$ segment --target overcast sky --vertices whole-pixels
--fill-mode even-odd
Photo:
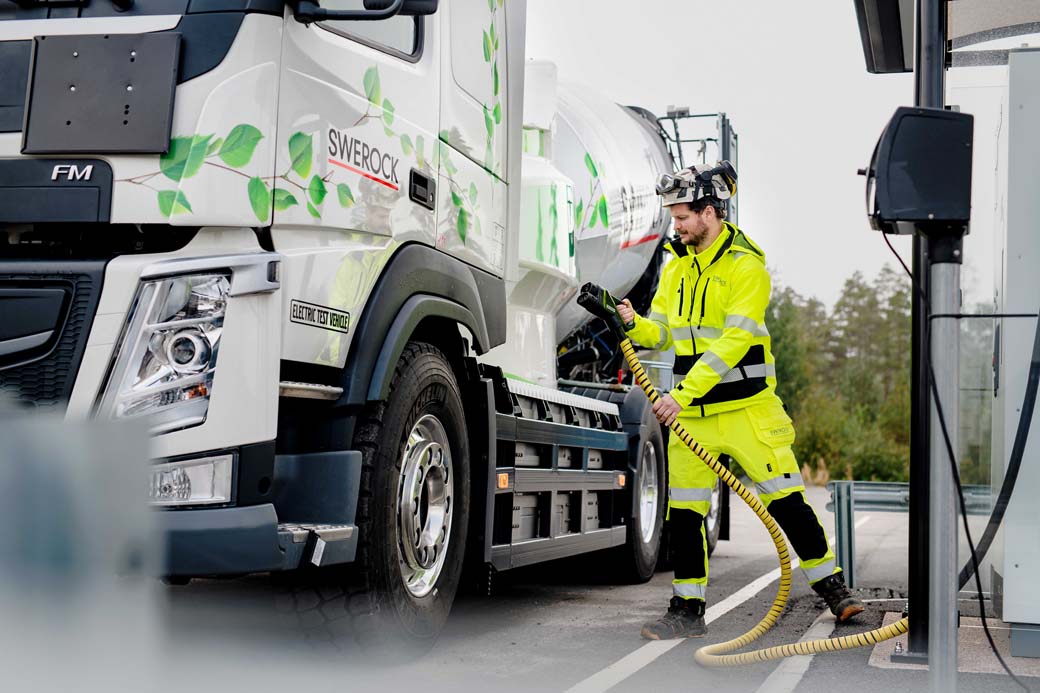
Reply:
[[[852,0],[801,0],[795,4],[764,0],[640,0],[528,0],[527,57],[555,61],[562,79],[587,83],[619,103],[643,106],[661,115],[669,104],[688,105],[692,112],[727,111],[740,138],[739,198],[741,227],[763,247],[778,282],[833,305],[845,279],[858,269],[873,278],[881,264],[894,261],[878,233],[870,230],[865,217],[864,180],[855,173],[868,162],[878,136],[897,106],[913,104],[912,75],[871,75],[866,72]],[[909,262],[909,240],[897,237],[896,246]]]

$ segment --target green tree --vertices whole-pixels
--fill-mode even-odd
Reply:
[[[777,395],[796,413],[798,404],[802,401],[804,392],[811,382],[811,367],[806,354],[808,332],[803,324],[804,312],[804,302],[801,296],[791,288],[784,288],[773,295],[766,316],[766,323],[770,332],[778,383],[777,388]]]
[[[847,279],[837,302],[829,313],[819,300],[804,298],[790,288],[776,288],[767,316],[777,368],[778,393],[788,406],[798,431],[794,452],[801,462],[813,468],[824,465],[832,477],[871,480],[906,480],[908,472],[910,421],[909,375],[910,361],[910,284],[902,275],[886,265],[871,282],[858,272]]]

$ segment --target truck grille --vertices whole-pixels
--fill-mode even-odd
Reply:
[[[21,289],[61,289],[67,294],[54,327],[54,336],[43,345],[35,346],[25,351],[0,355],[0,400],[52,412],[64,412],[71,394],[100,295],[104,266],[102,261],[47,263],[46,273],[34,273],[32,264],[19,262],[0,262],[0,299]],[[18,311],[11,310],[8,315],[17,315]],[[8,322],[6,329],[16,329]],[[0,300],[0,313],[5,302]]]

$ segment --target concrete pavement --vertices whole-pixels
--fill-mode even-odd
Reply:
[[[871,667],[871,648],[816,656],[797,665],[798,679],[774,662],[733,669],[703,669],[691,659],[696,646],[741,635],[762,617],[775,595],[775,579],[745,598],[741,590],[776,569],[773,544],[758,519],[735,498],[731,541],[721,542],[710,564],[709,609],[740,593],[736,604],[711,623],[707,639],[649,645],[639,637],[640,624],[663,613],[671,593],[670,573],[660,572],[646,585],[611,585],[596,569],[596,562],[587,558],[531,567],[499,576],[493,596],[461,595],[444,634],[430,653],[413,660],[377,665],[359,651],[311,650],[276,628],[263,608],[274,588],[265,576],[231,581],[196,581],[187,587],[169,588],[163,618],[167,626],[165,642],[179,661],[211,662],[210,679],[222,680],[234,690],[255,690],[254,685],[306,686],[309,691],[367,690],[374,688],[438,690],[606,690],[625,691],[706,689],[719,692],[791,689],[832,693],[858,686],[876,689],[880,682],[894,690],[923,690],[927,684],[926,671]],[[879,626],[886,613],[902,609],[906,593],[907,517],[900,514],[857,514],[858,592],[872,603],[858,623],[835,626],[834,636]],[[817,620],[825,606],[796,573],[789,606],[776,627],[755,644],[761,648],[799,640],[816,624],[815,633],[828,628]],[[1007,675],[966,673],[958,678],[961,691],[1014,690]],[[828,529],[833,517],[824,508],[828,495],[823,488],[811,488],[808,496]]]

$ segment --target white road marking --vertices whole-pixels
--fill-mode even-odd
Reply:
[[[673,640],[652,641],[567,690],[567,693],[597,693],[608,690],[629,677],[675,647],[687,641],[685,638]],[[748,600],[780,577],[780,569],[777,568],[755,580],[717,604],[707,607],[705,615],[705,623],[709,624]]]
[[[783,660],[757,690],[757,693],[790,693],[795,690],[809,667],[814,655],[803,655],[786,658]],[[835,618],[830,612],[823,612],[798,642],[828,638],[832,635],[835,625]]]
[[[614,663],[567,689],[566,693],[599,693],[607,691],[685,641],[685,638],[675,640],[651,641]],[[779,577],[781,569],[777,568],[758,578],[717,604],[707,607],[705,615],[705,623],[709,624],[754,596]],[[863,517],[855,523],[855,529],[858,529],[871,519],[869,515]],[[799,566],[798,561],[793,561],[792,570]]]
[[[628,655],[568,689],[565,693],[599,693],[610,689],[649,664],[684,641],[684,639],[671,640],[651,641]]]

